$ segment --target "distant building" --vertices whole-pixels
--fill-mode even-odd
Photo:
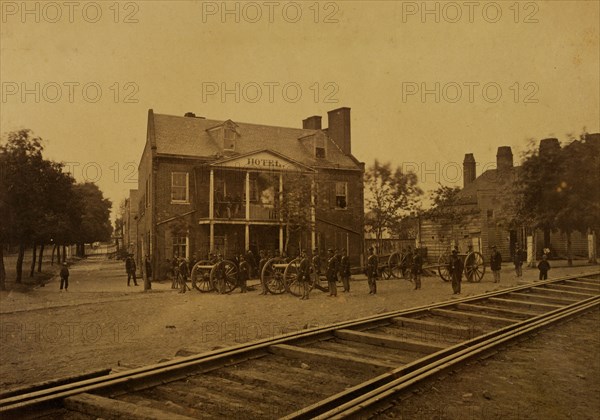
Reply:
[[[466,154],[463,163],[463,172],[464,186],[458,195],[456,204],[453,208],[462,215],[460,223],[452,223],[442,220],[430,220],[424,219],[419,221],[419,241],[423,247],[427,247],[429,258],[435,258],[457,245],[460,252],[466,253],[469,246],[483,254],[488,262],[491,246],[496,246],[506,261],[510,259],[517,243],[525,250],[527,246],[527,236],[533,233],[526,226],[516,229],[510,229],[502,216],[502,199],[518,173],[519,167],[514,167],[512,149],[508,146],[502,146],[497,149],[496,169],[486,169],[480,176],[476,175],[477,164],[473,153]],[[566,235],[560,232],[549,232],[536,231],[534,236],[536,240],[535,245],[536,259],[541,256],[545,243],[550,245],[555,256],[566,257]],[[586,232],[573,232],[571,239],[573,255],[588,256],[588,240]],[[543,153],[553,148],[560,147],[559,141],[553,138],[541,140],[538,152]]]
[[[301,129],[236,122],[229,120],[211,120],[188,113],[184,116],[156,114],[149,109],[146,142],[139,166],[137,202],[139,216],[137,240],[140,254],[151,254],[157,262],[177,256],[205,260],[210,250],[230,258],[250,248],[256,256],[261,249],[283,252],[286,244],[290,255],[301,249],[347,248],[351,257],[358,262],[363,252],[363,228],[364,224],[363,181],[364,165],[351,154],[350,108],[339,108],[328,113],[328,128],[322,129],[320,115],[304,119]],[[310,192],[302,207],[309,212],[308,224],[299,224],[288,230],[284,219],[286,212],[282,192],[298,187],[299,183]]]

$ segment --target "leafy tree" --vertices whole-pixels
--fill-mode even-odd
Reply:
[[[572,141],[564,147],[545,147],[543,152],[533,149],[528,152],[513,184],[515,202],[513,218],[519,222],[544,231],[544,246],[549,247],[549,231],[560,229],[567,237],[567,256],[569,265],[572,265],[571,235],[574,230],[585,232],[589,229],[597,230],[600,225],[600,193],[597,188],[600,183],[600,139],[598,135],[582,134],[580,138]]]
[[[391,231],[400,224],[402,219],[417,209],[418,199],[424,192],[417,186],[418,180],[417,175],[411,172],[405,173],[399,168],[393,169],[390,163],[381,163],[377,159],[365,172],[365,187],[367,191],[365,196],[366,200],[367,212],[365,218],[365,224],[375,235],[378,242],[380,243],[385,231]]]
[[[110,199],[105,199],[102,192],[95,183],[86,182],[81,184],[75,184],[74,189],[77,202],[81,209],[81,222],[73,236],[74,242],[78,243],[82,252],[86,243],[92,243],[98,241],[109,241],[113,230],[110,220],[110,212],[112,205]]]
[[[288,254],[291,236],[296,233],[305,232],[311,228],[311,181],[308,176],[300,173],[286,173],[283,182],[283,191],[280,198],[275,200],[275,206],[276,210],[284,224],[286,231],[284,249]]]

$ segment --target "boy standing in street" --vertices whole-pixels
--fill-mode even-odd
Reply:
[[[548,272],[550,269],[550,265],[548,261],[547,260],[547,256],[545,253],[542,257],[542,259],[538,265],[539,273],[539,280],[546,280],[548,276],[547,277]]]

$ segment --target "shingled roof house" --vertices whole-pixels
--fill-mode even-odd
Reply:
[[[363,181],[364,165],[351,154],[350,108],[340,108],[328,112],[328,128],[322,129],[320,115],[304,119],[301,129],[236,122],[229,120],[211,120],[188,113],[184,116],[155,114],[151,108],[148,113],[147,138],[139,166],[137,239],[135,249],[138,255],[151,255],[155,263],[175,256],[204,259],[210,250],[230,258],[250,248],[257,256],[259,250],[281,250],[288,244],[288,253],[295,253],[301,248],[306,249],[334,247],[347,248],[351,257],[358,261],[363,253]],[[290,178],[299,175],[310,183],[310,197],[306,205],[310,210],[310,222],[308,228],[287,232],[279,204]]]
[[[530,258],[540,258],[545,243],[550,243],[554,256],[566,257],[567,240],[566,235],[560,232],[546,232],[546,239],[543,232],[537,231],[534,236],[526,226],[512,230],[502,216],[502,208],[503,196],[508,193],[509,186],[520,171],[518,166],[514,166],[512,150],[507,146],[502,146],[497,149],[496,168],[485,170],[480,176],[476,176],[476,161],[472,153],[466,154],[463,163],[463,189],[459,192],[454,206],[461,218],[461,223],[448,223],[441,220],[420,220],[419,239],[420,245],[427,248],[429,258],[437,258],[442,254],[449,251],[451,247],[458,246],[460,252],[466,253],[469,246],[482,253],[489,262],[490,247],[495,245],[506,261],[510,261],[517,244],[526,250],[528,237],[535,238],[535,242],[529,244]],[[586,232],[573,232],[571,238],[573,255],[588,256],[588,238]],[[549,148],[560,147],[559,141],[554,138],[540,140],[540,154]]]

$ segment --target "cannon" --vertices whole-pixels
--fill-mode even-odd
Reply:
[[[395,252],[389,255],[378,256],[379,262],[379,268],[380,278],[387,279],[393,278],[411,280],[411,263],[410,256],[405,253]]]
[[[296,258],[289,262],[285,259],[280,257],[275,257],[268,260],[262,268],[261,277],[262,282],[270,293],[275,294],[282,294],[287,292],[298,297],[302,295],[302,284],[298,281],[299,274],[300,258]],[[328,289],[320,286],[320,279],[312,262],[310,267],[310,289],[317,288],[323,291],[328,291]]]
[[[482,253],[475,251],[471,251],[464,254],[457,254],[462,259],[464,268],[463,272],[468,282],[480,282],[485,272],[485,263]],[[440,255],[438,262],[438,274],[440,275],[441,279],[447,282],[452,279],[451,273],[449,271],[449,266],[451,254],[448,252]]]
[[[238,267],[235,262],[228,260],[213,261],[209,260],[201,260],[194,265],[191,272],[191,281],[192,287],[200,292],[205,293],[215,291],[223,294],[232,292],[238,286]]]

